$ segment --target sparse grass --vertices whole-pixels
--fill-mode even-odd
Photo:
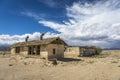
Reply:
[[[0,51],[0,57],[5,58],[11,57],[10,56],[10,51]]]
[[[120,65],[117,66],[120,67]]]
[[[9,66],[13,66],[13,64],[9,64]]]
[[[22,63],[25,65],[28,65],[28,63],[26,62]]]
[[[2,78],[0,78],[0,80],[5,80]]]
[[[120,80],[120,78],[118,79],[119,80]]]
[[[25,56],[25,58],[31,58],[29,56]]]
[[[95,62],[90,60],[88,61],[87,62],[87,63],[92,64]]]
[[[109,56],[109,54],[101,54],[93,56],[95,58],[105,58]]]
[[[120,56],[118,55],[112,55],[112,57],[119,59],[120,59]]]
[[[118,61],[111,61],[111,63],[118,63]]]
[[[0,54],[10,54],[10,51],[0,51]]]

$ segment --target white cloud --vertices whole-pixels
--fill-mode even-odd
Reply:
[[[103,2],[103,0],[100,0],[93,4],[91,3],[87,3],[81,4],[80,2],[76,3],[73,3],[73,5],[66,8],[67,12],[66,16],[67,14],[69,21],[69,22],[64,21],[63,20],[64,24],[61,24],[50,21],[45,21],[40,20],[39,23],[44,25],[45,26],[49,27],[61,33],[60,36],[64,38],[69,44],[76,45],[92,45],[104,47],[111,47],[113,46],[120,47],[120,46],[116,46],[120,39],[120,5],[120,0],[107,0]]]
[[[79,2],[75,3],[74,2],[72,6],[66,6],[68,21],[63,21],[64,24],[57,23],[52,21],[47,21],[40,17],[40,15],[46,16],[42,14],[39,14],[39,15],[32,12],[21,12],[21,14],[28,16],[37,20],[40,20],[39,23],[56,31],[60,32],[60,34],[49,32],[48,31],[44,37],[44,38],[51,37],[59,36],[65,40],[69,45],[74,45],[85,46],[90,45],[95,46],[99,46],[104,48],[107,47],[107,48],[112,47],[118,47],[120,48],[119,44],[120,42],[120,4],[120,0],[106,0],[104,3],[103,0],[100,0],[93,4],[94,3],[86,3],[82,4]],[[12,44],[16,42],[21,42],[25,41],[25,37],[28,35],[30,36],[29,40],[39,39],[41,33],[37,32],[36,32],[32,34],[14,35],[5,35],[7,34],[0,35],[0,44]]]
[[[32,34],[30,34],[16,35],[11,36],[9,35],[4,34],[0,35],[0,44],[2,45],[6,45],[4,44],[10,45],[17,42],[24,42],[27,35],[28,37],[29,35],[29,41],[32,40],[39,40],[40,38],[41,33],[40,32],[36,32]],[[51,37],[55,37],[59,36],[59,34],[51,33],[52,32],[47,32],[44,37],[45,38]]]

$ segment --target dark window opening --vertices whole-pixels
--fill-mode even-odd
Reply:
[[[36,53],[36,49],[34,45],[33,48],[32,52],[33,50],[33,55],[37,54]]]
[[[53,49],[53,53],[55,56],[55,49]]]
[[[28,54],[31,55],[32,53],[32,48],[30,46],[28,49]]]
[[[40,46],[30,46],[28,50],[28,54],[31,55],[39,55],[40,53]]]
[[[37,46],[37,55],[40,55],[40,46]]]
[[[20,53],[20,47],[16,47],[15,51],[16,53]]]

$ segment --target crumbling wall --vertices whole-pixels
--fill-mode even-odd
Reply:
[[[11,55],[15,55],[16,53],[15,52],[15,48],[11,48]]]
[[[20,55],[24,56],[28,56],[28,51],[22,51],[21,50]]]
[[[49,44],[47,47],[48,54],[48,58],[60,58],[64,56],[64,45],[60,44]],[[55,49],[55,53],[54,55],[53,49]]]
[[[40,53],[40,57],[46,59],[48,59],[48,52],[47,51],[43,51],[41,52]]]
[[[79,47],[69,47],[65,50],[64,54],[64,57],[67,57],[71,58],[75,57],[79,57],[80,53],[80,51]]]

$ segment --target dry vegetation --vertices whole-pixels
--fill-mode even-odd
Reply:
[[[0,55],[5,53],[6,54],[10,54],[10,51],[0,51]]]
[[[66,59],[61,59],[58,61],[57,62],[58,64],[54,66],[52,61],[47,61],[39,58],[26,58],[16,55],[18,56],[8,56],[11,54],[1,55],[0,56],[0,80],[120,80],[120,51],[118,50],[107,50],[105,51],[104,51],[99,55],[91,57],[83,57],[72,59],[68,58],[70,59],[64,58]]]

